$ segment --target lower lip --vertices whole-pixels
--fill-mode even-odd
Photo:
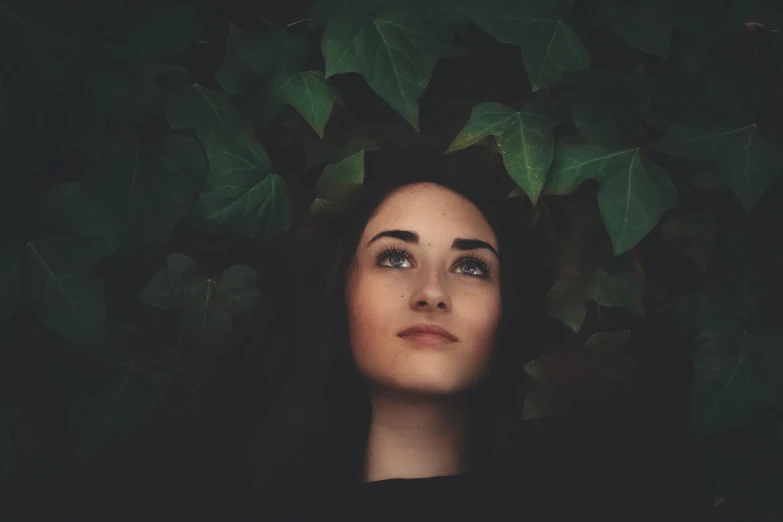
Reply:
[[[402,338],[415,343],[431,346],[455,342],[452,339],[438,334],[432,333],[418,332],[420,333],[413,333],[402,336]]]

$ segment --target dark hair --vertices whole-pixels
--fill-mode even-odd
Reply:
[[[493,185],[475,174],[470,176],[444,175],[409,167],[367,182],[346,198],[343,209],[309,217],[290,237],[289,251],[293,296],[294,334],[280,344],[279,366],[270,370],[280,378],[280,389],[272,405],[261,416],[257,437],[251,443],[252,490],[256,507],[266,513],[288,513],[285,517],[272,520],[304,518],[306,513],[294,511],[306,507],[317,512],[347,501],[362,472],[371,411],[366,386],[355,369],[349,343],[347,315],[344,293],[346,274],[367,221],[379,205],[396,189],[414,182],[435,182],[464,196],[479,208],[496,233],[501,257],[502,312],[490,373],[470,393],[469,449],[473,471],[494,479],[508,473],[509,452],[518,452],[519,430],[525,393],[524,364],[541,344],[540,327],[547,315],[544,293],[549,284],[537,275],[541,251],[528,223],[531,204],[525,196],[510,199],[493,191]]]

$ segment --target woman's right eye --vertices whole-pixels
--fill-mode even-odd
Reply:
[[[378,256],[377,260],[379,265],[384,266],[390,266],[381,263],[387,259],[392,268],[408,268],[401,265],[407,261],[410,262],[409,256],[407,252],[400,249],[390,248],[388,249],[384,249]]]

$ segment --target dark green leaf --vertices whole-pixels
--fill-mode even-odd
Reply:
[[[701,332],[697,338],[698,344],[694,359],[694,379],[691,390],[691,433],[694,438],[699,439],[713,434],[731,426],[744,424],[755,415],[771,407],[781,407],[783,400],[783,331],[776,329],[742,330],[718,332]]]
[[[33,238],[26,243],[24,250],[24,267],[23,272],[26,302],[32,307],[37,318],[44,326],[69,339],[77,341],[92,339],[99,334],[105,323],[105,307],[102,282],[91,275],[95,261],[114,253],[124,243],[124,237],[112,214],[87,191],[81,182],[69,182],[54,187],[42,201],[39,224]]]
[[[559,82],[565,72],[590,68],[590,55],[585,47],[564,20],[571,2],[567,0],[554,0],[550,2],[520,2],[512,0],[487,0],[481,3],[470,0],[462,0],[456,3],[455,8],[495,39],[501,42],[518,45],[521,49],[523,62],[533,90],[536,91]]]
[[[771,146],[759,130],[756,124],[735,119],[712,118],[676,122],[669,127],[664,137],[649,146],[654,149],[682,158],[711,161],[718,169],[724,184],[732,191],[742,204],[746,211],[750,210],[780,174],[783,169],[783,157],[780,152]]]
[[[325,210],[329,211],[341,207],[344,198],[364,182],[364,150],[360,150],[355,154],[334,165],[328,165],[324,170],[317,183],[315,191],[315,199],[311,205],[310,212],[314,214]]]
[[[554,161],[544,189],[546,194],[569,194],[586,179],[593,179],[599,183],[598,202],[605,225],[611,237],[615,254],[626,252],[638,244],[656,226],[663,212],[679,205],[678,192],[668,174],[654,163],[646,158],[639,148],[606,147],[563,143],[556,147]]]
[[[282,177],[272,172],[269,159],[261,145],[252,138],[231,140],[213,140],[206,145],[210,166],[210,172],[198,201],[196,217],[190,222],[193,226],[208,233],[238,237],[260,237],[277,234],[289,230],[293,210]]]
[[[426,2],[418,2],[418,12],[411,5],[377,4],[378,10],[366,11],[350,9],[338,10],[330,18],[324,30],[322,41],[322,50],[326,64],[326,78],[339,74],[353,72],[361,74],[373,90],[399,113],[415,130],[419,132],[419,101],[430,80],[437,60],[444,56],[454,56],[462,51],[452,46],[453,35],[451,25],[434,17],[427,17],[428,9]]]
[[[554,151],[553,131],[559,122],[533,110],[516,111],[502,104],[490,102],[480,104],[473,107],[469,120],[448,148],[446,153],[457,151],[472,145],[490,135],[496,138],[507,171],[517,184],[528,196],[532,203],[536,203],[544,185],[547,173],[552,162]]]
[[[176,224],[187,216],[195,205],[197,197],[208,172],[208,164],[206,155],[200,143],[188,133],[170,131],[142,136],[118,135],[113,138],[106,151],[105,170],[91,180],[95,190],[106,204],[115,212],[118,220],[128,227],[131,237],[152,243],[163,243],[169,238]]]
[[[714,217],[709,213],[697,212],[699,213],[681,214],[673,216],[661,224],[661,236],[664,244],[681,252],[685,257],[694,260],[702,271],[706,271],[713,252],[718,224]]]
[[[128,444],[132,444],[142,432],[155,408],[159,405],[170,385],[174,374],[171,370],[172,364],[164,361],[176,359],[175,347],[170,346],[155,360],[149,362],[127,361],[113,369],[108,385],[76,397],[71,402],[69,413],[69,429],[75,446],[77,462],[81,464],[91,458],[99,457]]]
[[[230,94],[210,90],[198,84],[194,83],[180,95],[171,107],[165,116],[173,129],[191,128],[195,130],[199,138],[206,146],[212,138],[232,138],[252,133],[252,123],[248,116],[236,103]]]
[[[153,307],[164,310],[183,307],[182,294],[199,277],[203,275],[200,266],[193,260],[183,254],[175,253],[167,256],[166,267],[160,269],[138,294],[139,298],[145,303]]]
[[[610,23],[616,35],[630,45],[646,53],[658,56],[664,59],[669,59],[669,49],[674,21],[667,2],[651,0],[635,0],[631,2],[620,2]]]

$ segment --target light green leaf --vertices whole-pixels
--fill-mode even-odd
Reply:
[[[21,269],[22,254],[20,249],[2,246],[0,249],[0,322],[9,320],[14,316],[21,303],[21,286],[22,282]]]
[[[167,256],[166,267],[160,269],[138,294],[139,298],[145,303],[153,307],[164,310],[179,308],[183,305],[181,296],[186,289],[199,277],[203,275],[201,268],[194,260],[183,254],[175,253]]]
[[[454,7],[499,42],[513,44],[520,47],[523,61],[533,92],[558,83],[565,72],[590,68],[590,55],[585,47],[571,29],[564,21],[571,2],[559,0],[548,2],[521,2],[513,0],[487,0],[480,2],[469,0],[460,0]]]
[[[554,151],[553,128],[558,125],[557,121],[534,110],[524,110],[518,111],[499,103],[490,102],[478,104],[473,108],[469,120],[446,151],[447,154],[467,147],[490,135],[495,137],[502,155],[504,164],[509,174],[519,187],[523,189],[533,203],[536,203],[545,183],[547,173],[552,162]]]
[[[210,172],[198,201],[196,213],[188,222],[194,227],[211,234],[235,237],[263,237],[287,231],[290,225],[293,209],[282,178],[277,173],[272,173],[269,159],[261,145],[251,137],[233,140],[213,140],[206,145],[210,166]]]
[[[329,211],[340,207],[343,200],[357,187],[361,186],[364,180],[364,149],[336,164],[326,166],[315,188],[315,198],[310,208],[310,213],[314,214],[325,210]]]
[[[189,134],[178,131],[169,131],[145,136],[114,136],[108,146],[105,157],[105,169],[91,180],[94,189],[114,212],[118,220],[128,227],[131,237],[151,243],[163,244],[170,236],[176,224],[187,216],[195,205],[197,197],[208,172],[207,158],[200,143]]]
[[[677,121],[668,128],[664,137],[650,145],[652,149],[683,158],[710,161],[716,166],[723,182],[741,202],[746,211],[750,210],[783,171],[783,155],[770,144],[761,133],[757,125],[749,122],[732,119],[705,119]]]
[[[644,156],[639,148],[610,147],[563,143],[556,147],[554,160],[544,190],[548,194],[569,194],[587,178],[599,182],[598,203],[605,226],[611,237],[615,254],[626,252],[638,244],[656,226],[664,211],[679,206],[679,194],[668,174]]]
[[[417,2],[418,11],[410,5],[382,4],[372,5],[378,8],[372,11],[349,9],[338,9],[330,18],[324,30],[322,41],[322,52],[325,58],[327,78],[337,74],[355,72],[362,75],[374,91],[398,112],[415,130],[419,131],[419,101],[430,80],[437,60],[444,56],[454,56],[462,51],[452,46],[453,37],[450,25],[436,18],[427,16],[427,2]]]

